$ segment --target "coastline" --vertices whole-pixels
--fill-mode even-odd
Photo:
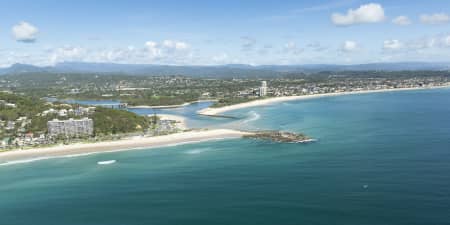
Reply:
[[[321,94],[304,95],[296,96],[292,96],[274,97],[270,98],[251,101],[217,108],[207,108],[197,111],[197,114],[205,116],[211,116],[215,117],[220,115],[222,113],[234,110],[252,107],[267,105],[283,102],[289,101],[304,100],[325,97],[339,96],[343,95],[364,94],[386,92],[401,91],[424,90],[443,88],[447,88],[450,87],[450,83],[446,85],[440,86],[423,87],[405,88],[380,89],[376,90],[368,90],[345,92],[337,92]]]
[[[182,117],[182,116],[167,114],[156,114],[160,119],[165,120],[171,120],[176,121],[176,125],[178,129],[183,130],[187,130],[188,128],[186,124],[186,118]],[[151,116],[153,115],[149,115],[147,116]]]
[[[189,131],[186,125],[185,118],[181,116],[166,114],[156,114],[163,119],[171,120],[175,120],[179,129],[187,131],[167,135],[147,137],[139,136],[135,136],[120,140],[91,143],[76,143],[72,144],[47,147],[40,147],[24,150],[13,150],[0,152],[0,166],[28,161],[32,161],[53,158],[79,156],[91,154],[132,150],[135,149],[163,147],[189,143],[206,141],[229,138],[241,138],[251,133],[249,132],[227,129],[195,130]],[[342,92],[296,96],[292,96],[276,97],[258,100],[217,108],[206,108],[197,112],[198,114],[206,116],[221,116],[220,113],[245,108],[273,104],[288,101],[303,100],[326,97],[356,94],[361,94],[400,91],[426,90],[450,87],[449,83],[449,85],[415,88],[402,88]]]
[[[186,106],[190,104],[193,104],[191,103],[182,103],[184,104],[174,105],[164,105],[156,106],[142,105],[132,106],[128,106],[128,108],[133,109],[146,108],[163,109],[177,108]]]
[[[216,101],[218,100],[210,99],[212,100],[199,100],[191,102],[187,102],[182,104],[176,105],[162,105],[156,106],[142,105],[132,106],[128,106],[128,108],[133,109],[137,109],[141,108],[146,109],[144,108],[153,109],[163,109],[178,108],[190,105],[191,104],[203,102]]]
[[[113,152],[133,150],[141,148],[150,148],[163,147],[194,142],[200,142],[221,139],[236,138],[240,138],[249,133],[240,131],[228,129],[215,129],[211,130],[202,130],[190,131],[159,136],[147,137],[132,137],[122,140],[91,143],[81,143],[40,148],[23,150],[15,150],[0,152],[0,165],[5,165],[12,164],[23,161],[30,161],[53,158],[79,156],[98,153]]]

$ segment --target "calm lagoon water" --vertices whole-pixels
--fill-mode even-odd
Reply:
[[[280,144],[244,139],[214,141],[147,150],[142,150],[46,160],[0,167],[0,224],[10,225],[23,224],[45,225],[54,224],[101,224],[116,225],[153,224],[318,224],[367,225],[410,224],[437,225],[450,223],[450,89],[383,93],[334,97],[285,103],[236,111],[228,113],[243,119],[228,121],[210,121],[206,118],[196,118],[192,111],[180,109],[180,115],[190,115],[191,123],[253,129],[278,129],[302,132],[317,138],[318,142],[310,144]],[[97,161],[115,159],[117,163],[105,166],[97,166]]]
[[[201,109],[206,108],[214,103],[211,101],[204,101],[190,104],[186,106],[177,108],[129,108],[128,110],[135,113],[142,115],[165,114],[178,115],[187,118],[186,122],[189,127],[194,128],[217,127],[221,127],[225,126],[229,123],[233,123],[236,122],[229,119],[223,118],[214,118],[203,116],[199,116],[196,112]],[[104,107],[109,107],[113,106],[117,108],[117,107],[121,102],[117,100],[64,100],[65,102],[73,104],[94,105],[100,105]],[[54,102],[57,99],[53,99]]]

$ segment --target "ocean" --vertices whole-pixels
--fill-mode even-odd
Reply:
[[[282,225],[286,224],[323,225],[431,225],[450,224],[450,88],[433,90],[378,93],[332,97],[289,102],[238,110],[227,113],[241,119],[219,119],[199,117],[187,109],[178,113],[189,116],[188,124],[195,126],[216,126],[246,129],[277,129],[304,133],[317,139],[316,143],[302,144],[274,143],[257,140],[240,139],[211,141],[153,149],[99,154],[85,156],[44,160],[5,166],[0,166],[0,225],[77,225],[200,224],[235,224]],[[115,164],[97,165],[97,161],[116,160]]]

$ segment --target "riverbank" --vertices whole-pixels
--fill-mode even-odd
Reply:
[[[189,128],[187,126],[186,123],[186,118],[182,116],[167,114],[155,114],[162,120],[171,120],[176,121],[176,127],[181,130],[185,130]],[[153,115],[149,115],[147,116],[151,116]]]
[[[142,105],[132,106],[128,105],[128,108],[133,109],[145,108],[154,109],[163,109],[178,108],[187,106],[191,104],[203,102],[207,102],[216,101],[218,100],[210,99],[212,100],[199,100],[191,102],[187,102],[182,104],[176,105],[162,105],[158,106]]]
[[[267,105],[288,101],[304,100],[325,97],[339,96],[343,95],[360,94],[376,93],[383,92],[400,91],[423,90],[441,88],[446,88],[450,87],[450,83],[449,85],[441,86],[426,87],[408,88],[383,89],[375,90],[354,91],[350,92],[340,92],[320,94],[307,95],[295,96],[291,96],[275,97],[264,99],[256,100],[248,102],[227,106],[216,108],[211,108],[211,107],[200,110],[197,112],[199,115],[210,116],[218,116],[222,113],[234,110],[252,107]]]
[[[161,136],[145,137],[138,136],[116,141],[111,141],[92,143],[81,143],[49,147],[24,150],[15,150],[0,152],[0,165],[10,164],[24,161],[46,159],[50,158],[63,157],[92,154],[99,153],[131,150],[139,148],[152,148],[183,144],[193,142],[209,141],[210,140],[230,138],[240,138],[249,133],[228,129],[215,129],[213,130],[200,130],[184,132]]]

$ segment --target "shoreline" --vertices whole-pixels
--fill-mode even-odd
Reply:
[[[186,106],[190,104],[193,104],[191,103],[182,103],[184,104],[174,105],[164,105],[156,106],[142,105],[132,106],[128,106],[129,109],[137,109],[141,108],[145,109],[147,108],[160,109],[164,109],[177,108]]]
[[[215,108],[207,108],[197,111],[197,114],[205,116],[209,116],[216,117],[222,113],[234,110],[252,107],[267,105],[289,101],[304,100],[325,97],[329,97],[346,95],[361,94],[377,93],[399,91],[427,90],[433,89],[446,88],[450,87],[450,83],[446,85],[440,86],[423,87],[405,88],[380,89],[376,90],[368,90],[345,92],[338,92],[319,94],[293,96],[272,97],[265,99],[261,99],[232,105]]]
[[[139,108],[146,109],[163,109],[178,108],[187,106],[193,104],[203,102],[218,101],[214,99],[210,99],[212,100],[199,100],[191,102],[187,102],[182,104],[176,105],[161,105],[157,106],[143,105],[132,106],[128,105],[128,108],[131,109],[141,109]]]
[[[0,152],[0,166],[24,162],[55,158],[80,156],[101,153],[113,152],[162,147],[165,147],[189,143],[231,138],[241,138],[251,133],[243,131],[228,129],[194,130],[188,130],[185,118],[177,115],[163,114],[156,114],[163,119],[174,120],[176,121],[178,129],[186,131],[165,135],[148,137],[138,136],[129,137],[125,139],[113,141],[105,141],[93,143],[77,143],[47,147],[38,147],[25,150],[12,150]],[[196,112],[200,115],[218,117],[221,113],[244,108],[268,105],[287,101],[304,100],[327,97],[356,94],[362,94],[386,92],[401,91],[426,90],[450,87],[450,83],[449,85],[415,88],[400,88],[343,92],[296,96],[292,96],[276,97],[258,100],[217,108],[205,108]]]
[[[15,150],[0,152],[0,165],[6,165],[18,163],[26,161],[32,161],[52,158],[81,156],[85,155],[101,153],[125,151],[147,148],[165,147],[182,144],[232,138],[240,138],[249,133],[241,131],[228,129],[215,129],[211,130],[200,130],[183,132],[166,135],[149,137],[141,137],[137,136],[128,138],[123,140],[99,142],[95,143],[77,143],[73,144],[23,150]]]
[[[165,114],[155,114],[162,120],[171,120],[176,121],[176,127],[181,130],[185,130],[189,129],[186,123],[186,118],[182,116],[177,115]],[[148,116],[152,116],[150,113]]]

